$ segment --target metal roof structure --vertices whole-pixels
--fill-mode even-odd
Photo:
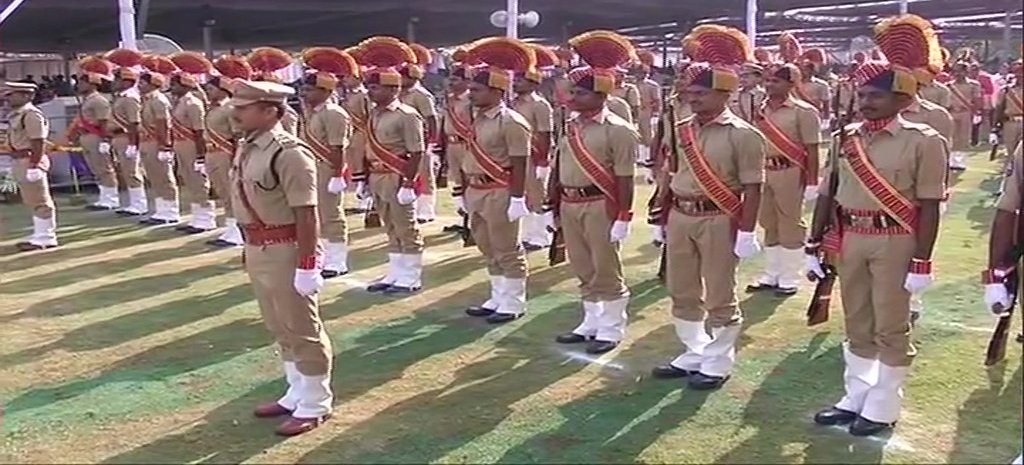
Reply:
[[[504,32],[489,23],[490,13],[505,8],[505,0],[136,0],[136,8],[145,15],[146,32],[168,36],[187,48],[202,49],[204,24],[211,24],[212,42],[216,49],[245,48],[262,45],[297,47],[323,44],[348,45],[372,35],[383,34],[405,37],[411,29],[417,42],[432,46],[450,45]],[[618,29],[641,43],[658,46],[667,41],[674,46],[678,38],[694,25],[713,21],[743,28],[746,0],[520,0],[520,12],[537,11],[542,19],[535,28],[521,28],[519,34],[552,43],[562,42],[569,35],[595,28]],[[84,52],[109,49],[118,43],[117,0],[28,0],[0,26],[0,52]],[[799,38],[809,44],[845,49],[856,36],[870,36],[871,26],[879,19],[897,13],[899,0],[759,0],[758,43],[771,44],[782,30],[795,30]],[[934,20],[946,41],[981,40],[1003,41],[1005,13],[1009,8],[1012,40],[1020,42],[1022,21],[1021,0],[909,0],[910,11]]]

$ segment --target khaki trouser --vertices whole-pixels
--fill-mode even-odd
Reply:
[[[459,143],[458,144],[450,143],[447,147],[446,160],[448,172],[448,178],[453,185],[462,185],[461,176],[461,168],[463,161],[467,156],[471,156],[465,144]]]
[[[127,136],[122,135],[113,138],[111,143],[113,152],[117,159],[120,169],[121,175],[125,183],[128,188],[140,188],[144,186],[144,182],[142,168],[140,159],[141,155],[137,155],[136,159],[130,159],[125,156],[126,150],[129,145],[129,140]]]
[[[520,221],[509,222],[507,214],[510,196],[508,189],[482,189],[468,188],[465,195],[466,208],[471,215],[471,231],[479,249],[486,259],[489,276],[501,276],[511,279],[522,279],[526,277],[527,264],[524,250],[519,240]]]
[[[414,219],[414,204],[402,205],[397,201],[397,193],[400,188],[401,181],[399,175],[388,173],[371,173],[370,178],[370,189],[373,196],[373,204],[384,225],[388,238],[388,252],[400,254],[421,254],[424,247],[424,242],[417,224]]]
[[[14,159],[13,174],[18,184],[23,204],[31,210],[34,217],[44,219],[50,219],[53,215],[55,206],[50,192],[48,179],[45,175],[39,182],[29,182],[25,179],[27,170],[33,167],[28,157]]]
[[[152,192],[161,199],[177,204],[178,200],[179,191],[176,178],[173,171],[173,164],[159,160],[158,156],[159,148],[159,144],[155,141],[142,141],[139,148],[146,177],[149,182]]]
[[[179,177],[182,181],[185,192],[188,194],[189,201],[194,205],[198,204],[200,208],[213,208],[213,203],[210,201],[209,194],[210,183],[206,175],[195,170],[195,162],[198,155],[195,144],[192,140],[176,140],[172,146],[177,157],[177,172]]]
[[[637,122],[638,131],[641,139],[641,146],[649,145],[653,137],[652,121],[653,113],[650,109],[646,109],[642,107],[639,113],[639,118]]]
[[[958,112],[952,114],[954,126],[951,144],[953,151],[962,152],[969,151],[971,147],[972,114],[969,112]]]
[[[335,171],[332,165],[317,161],[318,175],[318,203],[317,208],[319,216],[321,238],[331,243],[347,243],[348,239],[347,221],[343,211],[343,194],[332,194],[327,189],[330,179],[334,176]]]
[[[765,231],[764,247],[780,246],[787,249],[794,249],[801,248],[806,234],[806,226],[803,219],[802,209],[803,205],[803,193],[802,170],[795,166],[782,170],[767,170],[759,213],[759,220]]]
[[[706,316],[711,327],[731,326],[742,322],[742,313],[738,306],[735,290],[738,259],[734,253],[736,226],[733,218],[726,214],[699,217],[685,215],[673,209],[669,216],[666,229],[667,277],[667,287],[672,300],[672,316],[689,321],[704,321]]]
[[[113,163],[113,158],[111,154],[104,155],[100,153],[99,146],[102,140],[99,136],[87,133],[80,136],[80,145],[82,146],[84,157],[90,170],[95,177],[100,186],[110,188],[117,188],[116,172]]]
[[[1022,139],[1022,133],[1024,133],[1024,116],[1018,116],[1016,117],[1012,117],[1005,121],[1002,127],[1002,137],[1008,156],[1012,157],[1017,145],[1021,143]]]
[[[543,207],[547,197],[547,189],[548,177],[541,179],[536,176],[536,166],[531,158],[527,158],[526,177],[524,187],[527,204],[530,211],[536,214],[543,213]]]
[[[910,294],[903,287],[915,246],[915,237],[911,235],[867,235],[848,233],[843,238],[840,262],[837,266],[849,348],[857,356],[872,360],[878,359],[887,366],[910,366],[915,351],[909,336],[911,327],[909,305]]]
[[[316,296],[303,297],[294,290],[293,283],[297,260],[297,246],[293,243],[262,246],[245,245],[246,270],[250,278],[265,323],[279,345],[282,359],[286,362],[294,362],[299,372],[307,376],[329,375],[331,369],[332,353],[331,343],[322,322]]]
[[[582,300],[589,302],[610,302],[625,298],[629,295],[625,282],[620,255],[621,244],[610,242],[610,230],[613,223],[604,200],[582,203],[562,202],[560,209],[560,221],[565,240],[567,256],[571,266],[581,283]]]
[[[230,172],[232,168],[233,154],[226,153],[221,151],[212,151],[207,153],[205,160],[205,164],[210,182],[219,201],[223,205],[226,218],[235,218],[231,199]]]
[[[436,171],[434,168],[434,154],[429,150],[425,150],[421,157],[420,164],[420,176],[422,177],[427,190],[424,194],[434,194],[436,190]]]
[[[367,142],[364,131],[358,129],[354,129],[350,138],[349,145],[345,151],[345,161],[352,173],[364,172],[366,163],[365,154]]]

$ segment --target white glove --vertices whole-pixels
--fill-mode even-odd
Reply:
[[[736,240],[734,248],[734,253],[738,258],[743,259],[753,257],[761,251],[761,246],[757,239],[756,232],[737,231]]]
[[[610,233],[610,241],[613,243],[623,242],[628,236],[631,230],[631,223],[627,221],[616,220],[612,226]]]
[[[908,273],[905,279],[903,288],[912,294],[919,294],[931,286],[934,278],[931,274],[924,274]]]
[[[124,157],[131,160],[137,159],[139,154],[138,147],[135,145],[130,145],[125,148]]]
[[[194,171],[204,176],[208,175],[207,174],[205,166],[205,161],[201,161],[198,160],[194,161],[193,166]]]
[[[306,270],[302,269],[296,269],[293,284],[294,288],[299,295],[304,296],[311,296],[317,294],[322,288],[324,284],[324,280],[319,269]]]
[[[997,134],[991,133],[989,135],[989,144],[992,145],[997,145],[999,142],[999,138]]]
[[[804,200],[808,202],[813,201],[817,199],[819,194],[818,191],[818,186],[806,186],[804,190]]]
[[[985,284],[984,299],[986,307],[996,315],[1002,315],[1006,311],[1010,304],[1009,296],[1005,286],[1001,283]],[[998,304],[999,308],[995,308]]]
[[[355,193],[358,200],[364,200],[370,197],[370,193],[367,185],[365,181],[360,181],[356,183],[355,189]]]
[[[526,205],[525,197],[511,197],[507,211],[507,215],[509,222],[515,222],[529,214],[529,211]]]
[[[831,129],[831,118],[825,118],[821,120],[821,129],[826,131]]]
[[[341,194],[347,188],[347,184],[344,178],[340,177],[332,177],[329,181],[327,188],[328,192],[332,194]]]
[[[982,121],[982,116],[980,115],[974,115],[972,119],[972,123],[975,124],[980,124]]]
[[[822,267],[820,259],[816,255],[806,254],[805,257],[805,266],[807,270],[809,278],[812,275],[816,276],[819,280],[825,278],[826,274]]]
[[[170,151],[159,151],[157,154],[158,160],[165,163],[169,163],[173,162],[175,157],[174,152]]]
[[[456,208],[458,214],[463,215],[468,214],[468,211],[466,209],[464,199],[462,195],[453,197]]]
[[[31,168],[26,170],[25,178],[27,182],[32,183],[38,182],[44,179],[46,175],[44,171],[38,168]]]
[[[539,166],[535,168],[535,175],[538,180],[542,180],[547,179],[551,172],[551,168],[547,166]]]
[[[106,142],[101,142],[98,147],[100,154],[105,155],[109,155],[111,151],[111,147],[110,143]]]
[[[397,199],[400,205],[410,205],[414,203],[418,197],[413,188],[403,187],[399,189],[397,195]]]

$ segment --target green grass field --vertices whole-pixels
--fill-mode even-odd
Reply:
[[[209,251],[202,237],[182,237],[167,229],[141,229],[130,221],[88,212],[62,198],[60,249],[32,255],[13,255],[13,243],[28,232],[28,214],[20,207],[0,206],[4,230],[0,249],[0,399],[3,409],[0,462],[176,463],[180,462],[569,463],[697,462],[742,463],[1008,463],[1021,450],[1022,370],[1020,345],[1011,341],[1007,361],[987,371],[981,364],[993,318],[983,309],[978,274],[984,266],[998,168],[979,153],[957,184],[936,253],[937,285],[925,295],[927,310],[914,336],[920,352],[911,375],[903,419],[889,439],[855,439],[841,429],[815,427],[810,416],[841,396],[841,318],[811,329],[802,322],[811,287],[791,299],[741,296],[747,327],[733,378],[719,392],[691,392],[679,382],[650,379],[649,368],[675,356],[681,348],[671,326],[666,293],[655,278],[658,252],[648,244],[649,231],[638,222],[624,255],[633,296],[628,337],[620,349],[596,359],[553,342],[553,337],[577,323],[576,281],[566,266],[548,268],[544,254],[532,255],[529,315],[499,328],[464,316],[461,309],[484,299],[488,289],[479,254],[440,230],[452,217],[429,226],[424,292],[412,297],[393,299],[367,294],[360,287],[383,272],[386,256],[377,231],[361,231],[361,220],[353,234],[352,275],[330,282],[320,301],[335,347],[336,418],[312,433],[286,441],[274,436],[275,421],[256,420],[249,412],[256,403],[278,397],[283,384],[274,346],[263,324],[236,251]],[[741,266],[741,283],[751,280],[761,265],[758,259]]]

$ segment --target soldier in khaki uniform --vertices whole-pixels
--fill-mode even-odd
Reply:
[[[750,59],[747,37],[738,30],[716,26],[698,26],[683,41],[691,46],[695,63],[686,68],[683,77],[685,98],[695,114],[675,125],[676,141],[665,164],[667,176],[662,176],[661,223],[665,228],[667,267],[666,281],[672,300],[672,313],[677,334],[687,350],[669,363],[654,368],[653,375],[660,378],[688,378],[688,384],[695,389],[716,389],[729,378],[735,362],[735,346],[740,336],[743,320],[735,292],[737,267],[740,259],[750,258],[760,251],[755,230],[764,179],[765,141],[759,131],[726,108],[730,95],[738,86],[737,68]]]
[[[306,75],[302,82],[302,95],[304,110],[301,138],[308,144],[318,160],[319,186],[318,210],[322,237],[325,251],[323,273],[325,278],[334,278],[348,273],[348,225],[343,211],[344,193],[352,178],[346,155],[349,146],[352,127],[350,116],[341,106],[329,100],[339,84],[338,75],[354,75],[358,66],[353,58],[345,52],[330,47],[316,47],[303,53],[303,61],[315,71]]]
[[[85,71],[79,77],[77,87],[81,103],[78,116],[70,135],[71,142],[77,142],[82,147],[89,169],[96,178],[99,190],[99,197],[96,203],[88,205],[85,209],[96,211],[107,211],[119,208],[120,202],[117,177],[107,131],[108,123],[112,115],[111,101],[100,90],[108,91],[112,80],[112,71],[110,63],[98,64],[99,59],[92,56],[83,60],[79,65]]]
[[[640,140],[635,128],[630,122],[612,112],[605,103],[617,87],[614,68],[629,62],[635,53],[628,39],[609,31],[592,31],[572,38],[569,43],[588,66],[570,71],[569,78],[576,86],[572,90],[571,109],[577,113],[566,122],[566,135],[560,139],[556,154],[556,172],[549,189],[550,205],[558,210],[558,221],[563,232],[570,265],[581,282],[584,320],[573,330],[557,337],[557,342],[568,344],[588,342],[587,353],[598,354],[613,350],[624,337],[628,319],[629,290],[626,285],[620,255],[621,244],[629,236],[634,190],[635,161]]]
[[[966,169],[966,157],[971,148],[971,131],[974,117],[980,113],[983,107],[982,102],[982,90],[979,82],[967,76],[969,63],[965,61],[959,61],[954,64],[951,69],[954,81],[948,84],[952,96],[949,109],[954,121],[954,128],[951,146],[950,169],[961,171]]]
[[[140,222],[144,224],[155,225],[173,224],[180,222],[177,179],[174,174],[174,155],[170,133],[171,103],[161,90],[167,83],[165,75],[150,71],[141,75],[138,84],[142,100],[142,108],[140,118],[141,139],[139,148],[147,180],[155,197],[153,214]]]
[[[356,195],[357,204],[355,208],[345,210],[346,213],[365,213],[372,208],[372,197],[366,189],[366,174],[363,168],[365,164],[367,118],[372,104],[369,99],[367,90],[362,81],[361,74],[361,67],[357,67],[354,74],[346,75],[341,77],[344,88],[344,96],[341,105],[349,116],[352,130],[346,155],[346,161],[352,173],[352,190]]]
[[[11,110],[9,116],[8,143],[13,162],[13,172],[19,188],[23,204],[32,211],[33,225],[33,233],[27,240],[16,244],[17,249],[24,252],[48,249],[58,246],[56,231],[57,226],[55,204],[49,190],[48,173],[50,163],[45,151],[46,142],[49,134],[49,122],[40,110],[31,103],[37,89],[36,84],[5,82],[0,90],[10,104]]]
[[[952,96],[951,92],[946,85],[935,80],[936,76],[942,71],[941,64],[922,67],[915,69],[914,73],[920,84],[918,94],[921,98],[948,110],[950,108]]]
[[[548,68],[553,66],[552,58],[556,58],[551,51],[545,49],[535,52],[538,59],[538,69],[518,73],[514,85],[515,97],[512,103],[514,110],[526,119],[532,132],[530,160],[527,166],[526,193],[527,203],[531,213],[523,219],[523,245],[529,251],[540,250],[550,246],[552,238],[544,219],[543,204],[547,196],[546,190],[551,172],[550,148],[552,143],[553,121],[553,110],[550,103],[537,91],[543,78],[539,70],[541,67]]]
[[[638,91],[639,105],[637,112],[637,128],[642,140],[640,145],[638,163],[644,164],[652,158],[649,152],[650,143],[653,137],[653,126],[656,122],[661,112],[662,99],[660,85],[650,78],[651,70],[654,64],[654,54],[648,50],[638,51],[639,64],[633,67],[633,75],[634,83]]]
[[[769,67],[766,83],[769,98],[758,111],[754,124],[765,137],[767,144],[765,164],[767,170],[760,211],[760,223],[765,232],[764,239],[766,266],[756,284],[746,287],[749,292],[771,291],[780,296],[795,295],[802,279],[801,270],[804,262],[803,243],[806,236],[806,226],[803,220],[803,200],[813,200],[818,185],[818,146],[821,142],[821,122],[816,109],[808,103],[792,97],[792,87],[801,82],[800,70],[792,64],[780,64]]]
[[[236,212],[245,236],[244,265],[252,283],[263,319],[279,345],[288,389],[278,401],[259,405],[254,412],[257,417],[291,416],[275,430],[279,435],[292,436],[307,432],[319,426],[332,412],[333,394],[331,388],[332,346],[320,316],[318,294],[323,285],[318,237],[317,202],[317,167],[313,154],[295,137],[282,130],[279,121],[283,115],[287,97],[294,92],[291,88],[274,83],[239,80],[234,87],[234,95],[229,103],[240,128],[246,134],[234,163],[231,180],[233,203],[240,207]]]
[[[294,61],[290,54],[277,48],[271,47],[259,47],[251,52],[247,59],[253,71],[253,80],[264,82],[281,83],[282,80],[277,73],[291,65]],[[298,127],[300,118],[298,112],[290,105],[285,105],[285,115],[281,118],[280,123],[285,131],[293,135],[298,135]]]
[[[389,294],[406,294],[418,291],[422,286],[423,253],[424,241],[414,216],[414,203],[418,196],[416,187],[421,181],[420,161],[425,151],[423,120],[415,108],[400,102],[399,95],[402,84],[402,76],[395,68],[416,59],[407,45],[391,37],[377,36],[361,42],[362,59],[372,68],[363,74],[373,106],[368,119],[367,133],[366,168],[369,189],[374,198],[373,203],[384,224],[388,237],[389,269],[385,276],[368,287],[368,291]]]
[[[424,73],[424,68],[415,63],[409,63],[399,68],[402,75],[402,90],[399,98],[400,102],[415,109],[422,119],[425,127],[424,140],[428,142],[434,140],[437,130],[437,119],[435,98],[421,83]],[[421,224],[436,220],[436,177],[435,168],[436,164],[433,159],[432,150],[428,150],[421,161],[420,174],[422,181],[417,187],[419,191],[415,206],[415,219]]]
[[[206,137],[208,144],[205,165],[212,187],[224,209],[224,232],[217,238],[206,243],[218,247],[235,247],[243,245],[244,241],[235,214],[235,205],[231,202],[230,187],[230,171],[241,134],[232,116],[233,109],[226,104],[232,96],[232,87],[235,81],[251,79],[251,68],[243,57],[224,55],[212,63],[221,75],[209,78],[205,86],[206,92],[210,102],[206,118]]]
[[[828,124],[831,117],[831,102],[832,91],[828,83],[817,76],[818,71],[826,64],[825,53],[822,49],[808,49],[801,58],[800,67],[802,82],[795,86],[794,90],[797,97],[809,103],[818,109],[820,118],[825,124],[823,129],[828,130]]]
[[[461,178],[465,180],[465,209],[469,215],[472,235],[485,258],[492,288],[492,307],[484,305],[467,309],[467,315],[486,318],[489,323],[498,324],[511,321],[526,313],[526,256],[519,239],[519,222],[529,214],[525,189],[530,153],[531,125],[524,117],[504,104],[505,94],[513,89],[513,72],[524,72],[534,66],[534,53],[526,44],[514,39],[495,37],[476,41],[469,53],[483,64],[470,70],[469,96],[473,107],[472,127],[457,126],[456,131],[466,140],[469,149],[461,164]],[[513,56],[522,59],[516,63],[506,59]]]
[[[939,204],[946,191],[948,149],[945,140],[932,127],[907,121],[899,113],[913,101],[919,84],[910,70],[929,59],[928,45],[918,50],[915,44],[928,44],[930,25],[911,14],[885,20],[875,27],[876,41],[886,56],[900,59],[900,63],[866,62],[855,74],[863,122],[847,126],[837,138],[827,171],[838,170],[835,197],[831,197],[829,176],[822,184],[807,247],[809,273],[824,278],[819,256],[823,250],[836,254],[847,340],[843,351],[846,365],[844,376],[845,395],[837,404],[816,414],[815,422],[825,425],[848,424],[851,435],[872,435],[891,428],[900,416],[903,388],[916,351],[911,342],[909,301],[911,294],[922,292],[932,284],[931,256],[939,225]],[[835,213],[839,224],[826,230],[827,219]]]
[[[1011,65],[1010,70],[1014,78],[1013,83],[1000,89],[994,113],[995,125],[997,129],[993,130],[993,134],[1000,132],[1001,140],[1007,154],[1013,154],[1022,140],[1022,133],[1024,133],[1024,61],[1018,60]],[[998,143],[998,138],[990,138],[990,142]]]
[[[173,146],[177,159],[177,174],[190,201],[193,218],[190,223],[178,227],[177,229],[188,234],[196,234],[216,229],[214,205],[209,196],[210,183],[205,171],[206,141],[206,112],[204,102],[194,93],[200,84],[195,76],[182,73],[171,76],[170,83],[171,94],[176,98],[171,114],[170,123],[170,131],[173,138]]]
[[[144,182],[139,149],[140,140],[141,100],[138,91],[135,87],[139,77],[138,72],[128,68],[119,68],[114,75],[114,83],[115,91],[111,114],[107,128],[111,138],[112,151],[116,157],[122,175],[128,187],[129,201],[128,206],[117,211],[118,214],[126,216],[140,216],[146,214],[149,208]]]
[[[457,50],[452,57],[455,61],[450,67],[450,73],[447,80],[447,92],[441,130],[444,138],[444,154],[448,180],[452,184],[451,193],[458,214],[465,218],[466,212],[464,197],[465,187],[461,169],[464,158],[469,156],[467,141],[462,138],[456,129],[458,127],[470,127],[472,123],[472,103],[469,98],[470,66],[462,62],[468,58],[468,53],[464,50]],[[460,223],[443,228],[447,232],[470,233]],[[496,288],[492,285],[492,298],[485,303],[484,308],[496,308],[497,298],[494,294]]]
[[[760,111],[762,104],[767,98],[766,91],[763,85],[765,68],[761,65],[754,63],[747,63],[742,68],[740,74],[740,89],[734,94],[734,98],[730,99],[729,107],[732,112],[743,119],[748,122],[753,122]]]

